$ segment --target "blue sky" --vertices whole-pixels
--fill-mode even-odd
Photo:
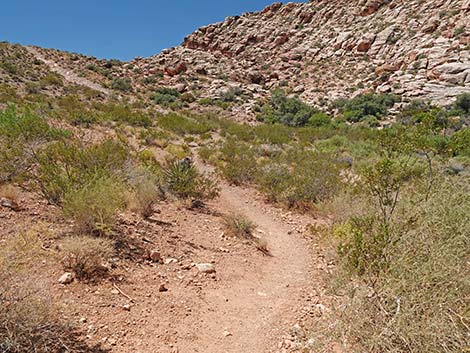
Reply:
[[[7,0],[2,3],[0,14],[0,41],[8,41],[14,43],[29,44],[81,53],[102,58],[113,58],[128,60],[136,56],[149,56],[157,53],[166,48],[179,45],[185,36],[201,26],[223,20],[226,16],[239,14],[246,12],[260,10],[276,0]]]

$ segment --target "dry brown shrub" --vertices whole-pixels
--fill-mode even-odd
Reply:
[[[114,253],[113,243],[111,240],[104,238],[95,238],[88,236],[75,236],[66,238],[62,244],[62,247],[64,254],[62,261],[65,270],[69,271],[73,271],[78,279],[89,280],[93,280],[99,278],[106,272],[106,267],[102,264]]]

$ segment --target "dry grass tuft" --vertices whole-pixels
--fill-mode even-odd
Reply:
[[[106,272],[106,268],[103,264],[114,253],[113,243],[111,240],[103,238],[95,238],[87,236],[74,236],[64,240],[62,247],[64,254],[62,261],[65,270],[69,271],[73,271],[78,279],[87,280],[92,280],[101,276]]]
[[[5,198],[18,204],[20,193],[19,189],[14,186],[9,184],[4,184],[6,185],[0,185],[0,198]]]
[[[90,347],[83,343],[79,332],[66,321],[61,318],[59,307],[53,302],[51,294],[46,288],[50,285],[37,273],[41,270],[40,264],[46,257],[46,253],[42,250],[41,241],[37,232],[30,231],[10,238],[5,241],[0,249],[0,352],[15,353],[34,352],[38,353],[81,352],[105,352],[98,347]]]
[[[223,222],[225,227],[226,233],[230,236],[241,238],[252,242],[257,249],[266,254],[270,254],[268,248],[268,244],[266,239],[256,237],[253,233],[256,227],[253,222],[243,215],[239,214],[231,214],[223,217]]]

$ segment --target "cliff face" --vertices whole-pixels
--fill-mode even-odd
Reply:
[[[204,73],[213,78],[224,74],[228,80],[241,84],[254,91],[268,90],[279,85],[287,85],[307,101],[314,102],[324,96],[331,99],[364,90],[374,90],[378,92],[393,92],[404,96],[429,99],[441,104],[448,103],[450,98],[470,88],[470,1],[456,0],[408,1],[392,0],[377,0],[365,2],[337,0],[330,1],[312,1],[306,4],[291,3],[286,5],[275,3],[259,13],[227,18],[224,22],[201,28],[186,38],[182,46],[148,60],[148,62],[168,63],[170,67],[183,61],[189,72]]]

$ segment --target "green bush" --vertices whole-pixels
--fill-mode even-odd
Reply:
[[[456,97],[455,108],[460,111],[467,115],[470,114],[470,93],[464,93]]]
[[[40,83],[41,87],[55,86],[59,86],[59,87],[64,85],[62,76],[58,75],[60,74],[52,73],[48,73],[47,75],[40,80]]]
[[[121,91],[126,92],[131,92],[133,89],[131,80],[128,78],[115,78],[112,80],[111,87],[112,89]]]
[[[315,203],[327,199],[334,195],[341,185],[340,178],[340,165],[330,156],[300,149],[291,149],[288,154],[277,158],[274,162],[266,164],[257,171],[257,182],[262,190],[268,197],[271,201],[285,203],[288,207],[292,207],[302,209],[311,209]]]
[[[213,126],[204,122],[198,122],[197,120],[184,116],[174,113],[168,113],[170,114],[163,115],[158,118],[157,122],[160,127],[166,130],[169,130],[179,135],[183,135],[183,136],[187,134],[194,135],[198,134],[199,135],[206,133],[212,130]]]
[[[239,144],[235,139],[231,139],[226,142],[223,145],[219,150],[221,155],[218,165],[218,169],[222,176],[230,182],[237,185],[248,183],[254,180],[257,170],[256,153],[254,149],[245,144]]]
[[[453,153],[455,155],[470,156],[470,128],[467,127],[460,130],[453,134],[450,140],[450,146]]]
[[[156,104],[158,104],[167,107],[174,103],[178,102],[180,99],[180,94],[176,89],[165,87],[161,87],[156,90],[156,91],[153,98]]]
[[[41,147],[52,140],[68,136],[67,131],[56,129],[51,127],[46,120],[27,110],[23,112],[17,111],[13,106],[5,110],[0,112],[0,182],[5,182],[23,175],[30,170],[35,158],[36,154]]]
[[[257,117],[258,120],[269,124],[280,123],[290,126],[303,126],[308,124],[311,118],[313,123],[318,122],[324,118],[313,117],[320,112],[316,109],[302,102],[299,98],[295,97],[291,98],[286,96],[285,92],[281,89],[277,89],[272,92],[270,100],[262,106],[262,112]]]
[[[279,145],[286,144],[292,141],[293,137],[293,132],[290,128],[280,124],[266,125],[262,124],[254,127],[249,127],[257,141],[264,143],[274,144]]]
[[[309,120],[308,121],[308,125],[311,126],[316,127],[327,126],[331,124],[331,117],[327,114],[323,112],[319,112],[310,116]]]
[[[61,141],[50,145],[39,153],[37,157],[39,165],[35,179],[43,194],[49,202],[56,204],[60,204],[65,194],[73,190],[83,187],[95,178],[103,176],[112,176],[121,173],[126,163],[130,158],[128,149],[123,145],[112,140],[108,140],[98,144],[85,147],[74,141],[69,142]]]
[[[369,116],[380,118],[387,114],[389,108],[399,101],[399,97],[389,94],[382,94],[378,95],[373,93],[360,95],[348,100],[337,100],[333,105],[340,110],[346,120],[352,122],[358,122]]]
[[[152,121],[148,114],[143,112],[140,112],[127,105],[117,104],[110,104],[94,105],[99,110],[97,114],[102,120],[107,120],[130,124],[131,125],[137,126],[148,127],[152,125]]]
[[[87,233],[92,233],[105,234],[111,231],[115,223],[117,212],[123,208],[125,204],[124,185],[115,178],[108,176],[103,176],[90,180],[80,188],[70,190],[65,193],[62,206],[64,215],[68,218],[74,220],[76,227],[80,230]]]

